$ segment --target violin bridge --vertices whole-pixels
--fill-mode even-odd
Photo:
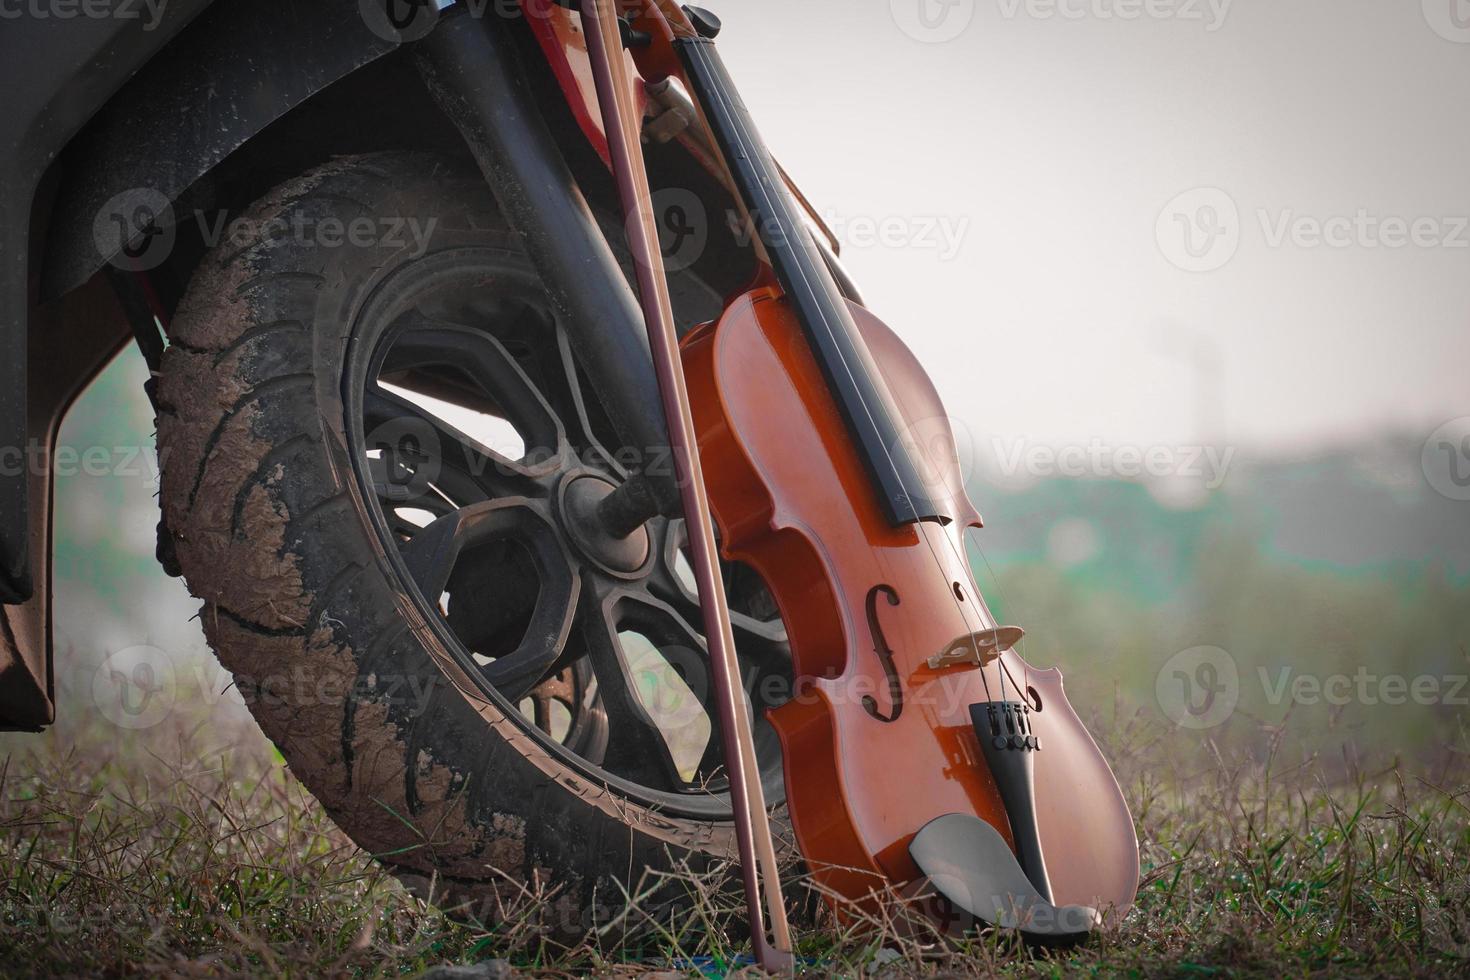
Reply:
[[[959,666],[982,666],[993,661],[1002,653],[1013,648],[1024,635],[1024,629],[1012,626],[1001,626],[995,628],[962,635],[946,646],[944,650],[928,658],[927,664],[930,669],[936,670]]]

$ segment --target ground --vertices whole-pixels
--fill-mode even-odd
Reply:
[[[500,960],[534,976],[714,971],[740,948],[702,927],[719,901],[691,881],[697,907],[684,921],[664,924],[633,944],[607,934],[576,950],[552,952],[514,922],[491,929],[456,921],[409,894],[337,830],[246,719],[221,728],[205,712],[185,723],[175,711],[172,721],[141,733],[122,731],[98,718],[43,736],[5,736],[0,774],[0,959],[8,975],[415,975],[438,966]],[[811,975],[915,976],[1125,974],[1139,976],[1470,975],[1470,773],[1453,751],[1431,767],[1403,760],[1371,770],[1352,759],[1311,758],[1289,764],[1270,744],[1242,750],[1149,730],[1142,720],[1098,725],[1105,750],[1114,758],[1138,823],[1145,874],[1137,905],[1118,931],[1070,952],[1022,950],[1000,935],[950,943],[899,937],[895,930],[802,928],[800,949]]]

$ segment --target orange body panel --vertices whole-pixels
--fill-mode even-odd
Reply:
[[[610,161],[608,143],[598,102],[595,81],[581,22],[576,13],[550,0],[523,0],[522,5],[538,45],[550,66],[578,126],[605,163]],[[640,107],[644,100],[643,87],[639,85],[637,90]]]

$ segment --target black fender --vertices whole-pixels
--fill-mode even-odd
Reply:
[[[119,17],[100,19],[24,18],[7,22],[0,45],[0,89],[14,94],[1,124],[0,263],[0,445],[24,446],[28,324],[32,307],[79,287],[108,262],[129,238],[118,227],[101,236],[111,214],[142,215],[130,201],[174,200],[212,168],[302,101],[398,46],[369,28],[357,0],[175,0],[160,6],[157,24],[142,0],[118,0]],[[26,546],[26,483],[8,472],[0,473],[0,601],[20,602],[33,592]],[[55,204],[36,201],[44,174]]]
[[[0,35],[0,91],[5,91],[5,109],[0,114],[0,447],[24,447],[27,439],[27,333],[32,294],[28,284],[34,263],[31,231],[33,203],[43,175],[66,144],[125,81],[209,4],[211,0],[183,0],[165,5],[155,18],[134,0],[112,3],[112,15],[106,18],[25,16],[6,20]],[[0,602],[19,602],[34,590],[28,559],[28,495],[24,473],[0,472]]]
[[[370,28],[359,0],[171,0],[161,5],[138,0],[114,0],[107,18],[22,16],[0,29],[0,90],[8,93],[0,121],[0,446],[25,449],[39,437],[50,447],[62,414],[102,362],[63,339],[56,314],[74,307],[79,295],[97,296],[97,275],[139,231],[107,220],[115,215],[142,218],[149,212],[133,202],[176,201],[213,169],[294,108],[353,72],[395,50],[398,41]],[[35,728],[50,721],[48,561],[36,552],[50,541],[50,479],[36,480],[27,467],[0,466],[0,605],[0,726]],[[114,303],[92,300],[97,345],[113,350],[127,329]]]
[[[346,76],[398,47],[369,28],[357,0],[220,0],[136,75],[67,149],[68,173],[62,185],[48,243],[41,298],[54,298],[84,282],[127,243],[119,228],[98,228],[98,214],[137,219],[141,213],[126,206],[129,199],[148,197],[176,201],[194,182],[290,110]]]

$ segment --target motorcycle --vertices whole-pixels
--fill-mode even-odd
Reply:
[[[719,18],[700,7],[611,1],[178,0],[85,21],[21,20],[0,37],[11,109],[5,114],[0,429],[8,445],[53,444],[60,415],[99,368],[129,343],[147,360],[162,463],[158,560],[200,599],[206,636],[291,769],[354,841],[408,881],[438,882],[439,899],[492,915],[532,883],[554,897],[540,910],[548,935],[570,941],[623,914],[623,891],[678,866],[699,872],[739,855],[762,962],[788,951],[780,866],[799,858],[837,913],[905,895],[943,922],[956,912],[1045,941],[1075,942],[1129,908],[1138,882],[1137,840],[1117,783],[1050,672],[1019,658],[1020,630],[994,620],[963,556],[964,531],[977,526],[937,393],[903,344],[865,308],[834,237],[763,144],[716,50]],[[0,723],[33,731],[51,722],[48,474],[0,474],[0,595],[5,625]]]

